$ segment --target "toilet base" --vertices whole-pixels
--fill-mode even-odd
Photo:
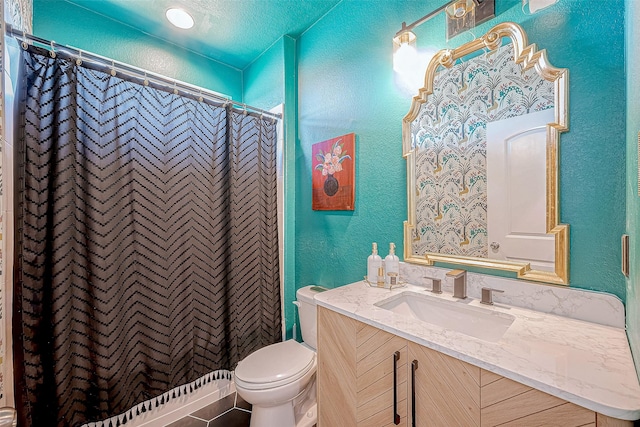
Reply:
[[[253,404],[250,427],[311,427],[317,424],[316,381],[315,372],[313,376],[306,388],[290,401],[280,405],[262,406],[258,404]]]
[[[317,422],[317,393],[316,376],[314,376],[307,388],[293,400],[295,418],[296,422],[295,427],[313,427]]]
[[[255,405],[253,405],[251,414],[250,427],[286,426],[296,426],[293,402],[288,402],[278,406],[262,407]]]
[[[301,416],[297,418],[297,422],[295,427],[313,427],[317,425],[317,404],[314,402],[307,412]]]
[[[308,408],[305,413],[300,414],[295,409],[292,403],[276,407],[268,407],[264,408],[253,406],[251,416],[250,427],[281,426],[304,427],[312,427],[317,425],[317,404],[315,402],[309,402]]]

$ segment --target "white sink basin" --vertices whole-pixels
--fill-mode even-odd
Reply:
[[[404,316],[452,330],[483,340],[491,342],[498,342],[516,318],[511,315],[468,305],[468,300],[452,301],[429,296],[421,293],[407,291],[374,304],[376,306]]]

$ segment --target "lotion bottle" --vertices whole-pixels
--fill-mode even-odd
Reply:
[[[367,280],[372,284],[377,282],[378,269],[382,266],[382,259],[378,254],[377,243],[373,242],[372,245],[372,254],[368,257],[367,262]]]
[[[390,275],[398,277],[399,273],[399,258],[395,254],[395,244],[390,242],[389,254],[385,258],[384,262],[386,270],[386,284],[389,285],[391,284],[391,279]]]

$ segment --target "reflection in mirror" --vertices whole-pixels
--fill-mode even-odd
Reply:
[[[546,125],[553,122],[553,109],[542,110],[487,123],[486,131],[487,221],[487,239],[489,243],[488,258],[530,263],[532,269],[554,271],[555,259],[554,236],[546,232]]]
[[[453,50],[442,50],[434,57],[426,71],[425,86],[413,100],[411,109],[403,121],[403,152],[407,161],[408,219],[405,223],[405,261],[430,265],[437,261],[512,271],[522,278],[558,284],[568,284],[568,225],[558,223],[557,194],[557,147],[559,132],[567,130],[567,70],[554,68],[547,62],[545,50],[537,51],[535,45],[528,45],[526,34],[516,23],[502,23],[493,28],[484,36]]]

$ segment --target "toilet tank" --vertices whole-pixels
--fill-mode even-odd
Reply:
[[[300,328],[303,340],[306,344],[314,349],[317,349],[317,315],[316,304],[314,297],[317,293],[327,290],[327,289],[314,285],[301,288],[297,290],[296,295],[297,300],[295,303],[298,307],[300,322]]]

